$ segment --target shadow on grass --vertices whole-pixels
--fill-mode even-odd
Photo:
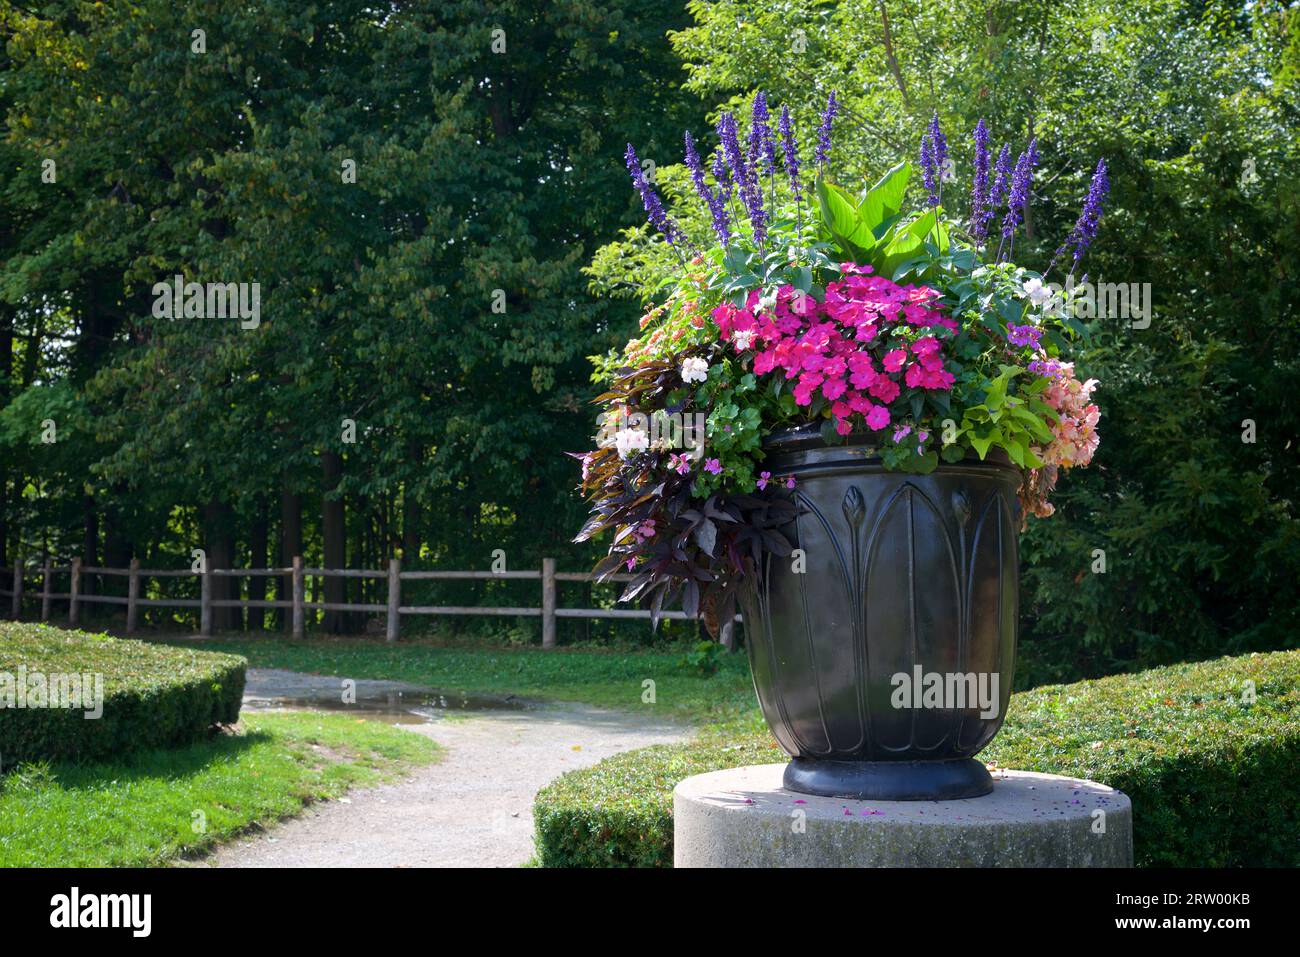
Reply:
[[[239,734],[223,729],[214,731],[209,739],[174,749],[155,749],[133,753],[117,761],[98,761],[24,762],[6,770],[0,777],[0,792],[53,785],[68,790],[85,790],[111,784],[123,784],[139,780],[174,781],[189,778],[215,764],[233,762],[242,753],[259,744],[273,741],[273,735],[265,731],[242,730]]]

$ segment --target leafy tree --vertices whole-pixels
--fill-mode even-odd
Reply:
[[[408,561],[485,568],[499,547],[513,568],[568,550],[574,568],[587,560],[567,543],[581,510],[566,449],[582,448],[593,429],[584,354],[627,332],[627,308],[584,294],[580,267],[636,206],[623,186],[622,147],[679,128],[692,108],[672,100],[678,68],[664,36],[685,17],[672,2],[605,2],[404,4],[382,10],[356,0],[333,0],[312,6],[269,0],[218,11],[203,2],[61,0],[33,11],[5,3],[7,142],[19,172],[4,197],[5,216],[28,218],[3,235],[15,247],[0,273],[0,298],[28,328],[55,313],[76,340],[65,361],[43,360],[41,372],[84,407],[94,443],[80,449],[88,500],[81,554],[102,550],[104,514],[131,516],[127,553],[186,556],[190,545],[205,546],[214,565],[268,562],[277,536],[282,560],[299,550],[325,565],[377,567],[400,548]],[[156,315],[157,284],[178,275],[186,282],[260,284],[260,321]],[[0,435],[17,451],[43,401],[35,391]],[[45,466],[31,458],[11,487],[35,502]],[[58,186],[37,186],[41,157],[58,162]],[[59,515],[54,549],[72,549],[69,514]],[[11,507],[24,528],[22,550],[39,544],[38,529]],[[325,599],[343,601],[343,581],[331,581]]]

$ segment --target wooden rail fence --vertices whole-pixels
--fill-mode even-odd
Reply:
[[[11,589],[0,589],[0,596],[11,597],[12,618],[20,618],[26,573],[30,569],[40,573],[41,622],[50,621],[53,600],[68,601],[68,624],[77,626],[82,605],[93,603],[126,605],[126,632],[136,632],[140,607],[199,608],[201,636],[212,635],[212,608],[289,609],[292,636],[299,639],[305,635],[305,611],[369,612],[386,614],[386,638],[390,643],[399,639],[401,615],[468,615],[539,616],[542,621],[542,647],[553,648],[556,642],[556,621],[560,618],[597,619],[651,619],[650,610],[625,608],[615,609],[562,608],[557,605],[557,583],[596,581],[590,573],[557,572],[554,558],[544,558],[540,570],[488,572],[478,571],[402,570],[400,559],[391,559],[386,571],[304,567],[301,557],[295,557],[290,568],[182,570],[142,569],[135,558],[127,569],[85,565],[75,557],[70,564],[27,566],[20,560],[14,563]],[[500,580],[538,580],[541,586],[540,607],[402,605],[403,581]],[[306,577],[387,579],[387,600],[385,604],[306,601]],[[217,577],[253,577],[257,576],[290,578],[292,599],[213,599],[211,582]],[[169,577],[200,577],[200,598],[140,598],[140,580]],[[83,593],[83,578],[90,575],[127,576],[127,596]],[[52,576],[69,573],[69,591],[52,591]],[[667,619],[685,619],[683,611],[666,611],[660,616]],[[630,581],[634,575],[611,575],[606,581]],[[731,626],[724,628],[724,643],[729,645]]]

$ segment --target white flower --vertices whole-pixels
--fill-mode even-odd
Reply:
[[[1041,306],[1046,302],[1053,298],[1054,294],[1050,287],[1044,285],[1041,279],[1037,277],[1033,277],[1023,283],[1023,291],[1034,306]]]
[[[760,297],[755,308],[757,313],[764,313],[774,311],[777,300],[777,294],[775,290]]]
[[[626,458],[634,451],[643,451],[647,449],[649,442],[646,433],[639,429],[626,428],[616,433],[614,439],[615,446],[621,458]]]
[[[753,342],[754,336],[754,330],[750,329],[738,331],[734,334],[733,339],[735,347],[738,351],[743,351],[750,348]]]
[[[707,380],[709,368],[707,361],[698,357],[687,358],[683,363],[681,371],[682,378],[685,383],[698,382],[703,382]]]

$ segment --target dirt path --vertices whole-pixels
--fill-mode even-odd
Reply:
[[[448,748],[442,761],[391,784],[349,792],[344,799],[315,805],[300,816],[220,848],[198,863],[224,867],[481,866],[516,866],[533,855],[532,801],[537,790],[565,771],[588,766],[618,752],[653,744],[684,740],[691,733],[688,728],[660,720],[573,705],[553,708],[469,712],[449,719],[402,725],[412,733],[424,734]]]

